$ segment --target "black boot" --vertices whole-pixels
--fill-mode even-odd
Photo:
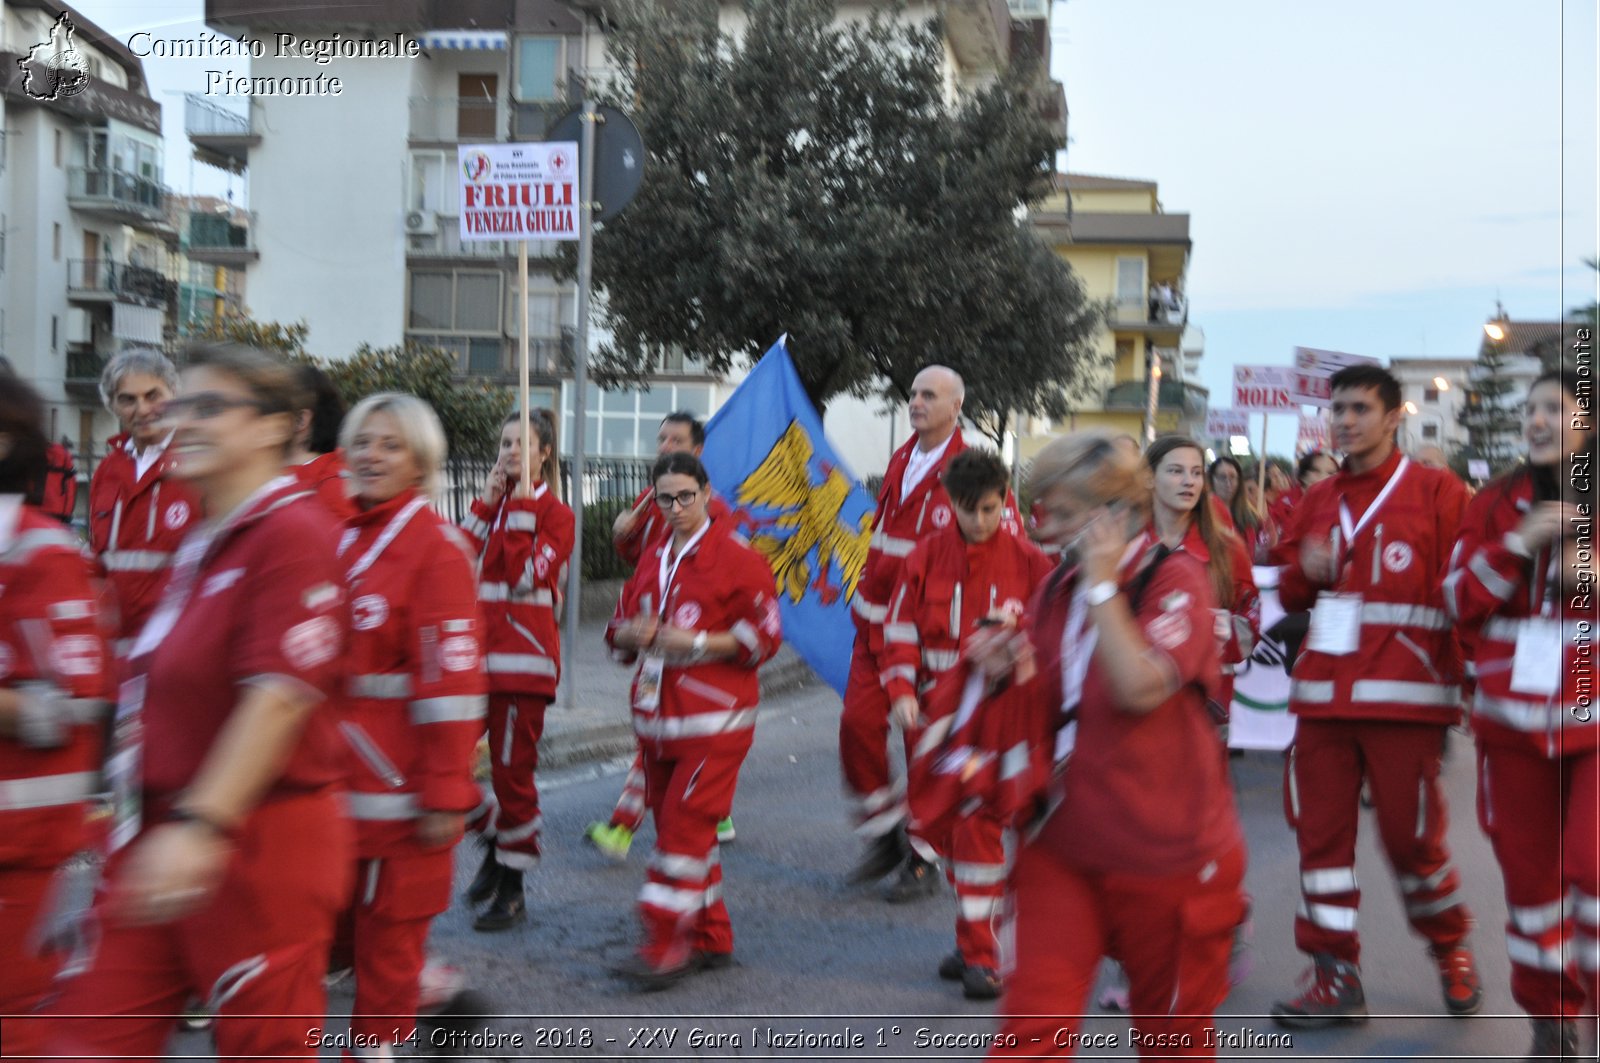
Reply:
[[[491,932],[509,929],[526,918],[525,898],[523,892],[523,874],[521,870],[500,866],[498,870],[498,878],[490,906],[478,916],[473,925],[474,929],[481,932]]]
[[[908,848],[902,829],[896,829],[868,841],[867,847],[860,860],[847,876],[847,882],[853,886],[876,881],[895,869],[905,858]]]
[[[940,870],[937,864],[927,861],[913,851],[908,854],[892,879],[883,886],[882,897],[890,903],[904,903],[919,900],[933,895],[938,892],[941,882]]]
[[[495,845],[492,839],[480,836],[478,841],[484,850],[483,860],[465,895],[466,900],[473,905],[481,904],[489,900],[495,891],[500,867],[496,859]]]

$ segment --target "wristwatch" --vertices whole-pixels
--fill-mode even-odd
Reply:
[[[703,659],[706,653],[708,634],[704,631],[700,631],[695,636],[692,643],[692,660],[697,661]]]
[[[1114,581],[1106,580],[1090,586],[1085,593],[1085,600],[1089,606],[1097,606],[1106,603],[1119,593],[1119,587]]]

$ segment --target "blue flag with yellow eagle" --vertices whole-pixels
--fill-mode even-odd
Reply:
[[[873,499],[838,458],[824,435],[822,421],[805,392],[783,338],[779,338],[707,425],[703,460],[714,489],[730,506],[739,531],[768,559],[776,578],[785,638],[814,671],[843,696],[850,665],[854,635],[849,603],[864,569],[875,508]]]

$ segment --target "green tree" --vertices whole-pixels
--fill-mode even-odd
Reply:
[[[514,405],[510,390],[461,375],[454,356],[444,349],[412,343],[378,349],[364,344],[347,359],[323,359],[308,352],[304,346],[309,330],[304,321],[288,324],[255,321],[239,315],[214,320],[203,339],[232,341],[277,352],[293,360],[308,362],[326,371],[349,406],[372,394],[387,391],[409,393],[429,402],[442,421],[451,455],[486,457],[494,455],[504,417]]]
[[[1032,99],[1038,68],[1018,61],[991,86],[946,104],[940,29],[879,17],[841,27],[833,0],[746,0],[747,29],[737,42],[717,32],[714,4],[689,5],[641,0],[626,6],[608,43],[619,79],[599,93],[635,118],[650,154],[639,197],[596,236],[594,276],[609,340],[596,351],[596,376],[604,383],[640,382],[666,349],[683,348],[720,374],[749,363],[786,331],[801,380],[819,410],[835,395],[907,397],[915,372],[930,361],[950,364],[968,383],[967,409],[986,433],[999,438],[1012,411],[1060,417],[1094,368],[1091,339],[1103,315],[1065,265],[1027,226],[1024,208],[1044,194],[1058,143]]]
[[[1457,420],[1467,431],[1468,443],[1461,453],[1463,460],[1482,459],[1489,463],[1492,475],[1497,475],[1515,462],[1516,448],[1512,442],[1520,426],[1520,415],[1510,401],[1516,384],[1505,372],[1506,355],[1505,340],[1495,340],[1486,336],[1481,345],[1476,369],[1464,391],[1464,402]]]

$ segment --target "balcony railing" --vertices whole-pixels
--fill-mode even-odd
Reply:
[[[69,260],[67,285],[69,293],[106,296],[118,301],[126,301],[157,307],[167,305],[177,296],[177,284],[159,272],[143,267],[127,265],[107,259]]]
[[[188,218],[188,257],[196,261],[222,265],[242,266],[259,258],[259,253],[254,244],[251,227],[240,223],[237,216],[212,212],[191,211]]]
[[[66,381],[71,382],[98,382],[107,362],[106,356],[87,348],[69,347],[66,354]]]
[[[1112,325],[1124,327],[1133,326],[1167,329],[1180,329],[1186,325],[1187,315],[1187,301],[1179,296],[1175,306],[1154,304],[1149,300],[1120,299],[1113,304],[1110,317]]]
[[[152,219],[161,219],[167,190],[160,182],[119,170],[72,167],[68,169],[68,198],[71,205],[78,208],[102,209],[139,214]]]
[[[409,102],[410,114],[409,136],[412,141],[445,142],[472,141],[498,141],[506,139],[504,124],[500,119],[500,104],[498,100],[477,97],[412,97]]]

